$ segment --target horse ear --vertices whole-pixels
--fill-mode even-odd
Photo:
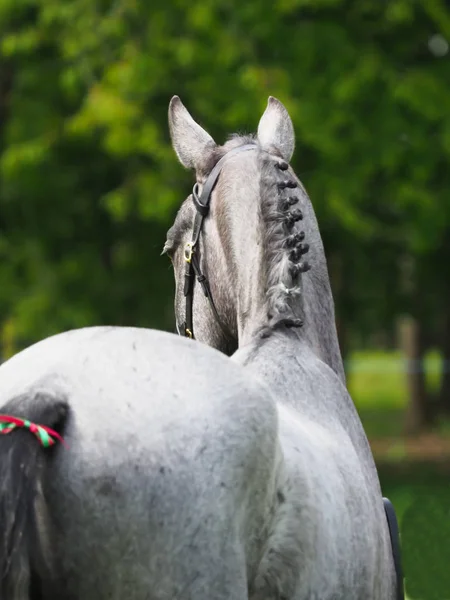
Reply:
[[[283,158],[289,163],[295,147],[295,136],[292,121],[285,106],[278,100],[270,95],[268,101],[268,105],[259,123],[258,130],[258,138],[263,148],[266,147],[275,146],[281,153]]]
[[[217,146],[212,138],[201,126],[196,123],[182,103],[178,96],[173,96],[169,105],[169,128],[173,147],[182,165],[187,168],[193,168],[197,171],[202,171],[206,164],[211,151]]]

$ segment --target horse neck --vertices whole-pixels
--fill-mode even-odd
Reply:
[[[288,337],[290,345],[293,339],[307,344],[318,357],[331,367],[344,383],[345,377],[337,336],[333,301],[324,250],[315,214],[307,193],[293,173],[280,172],[274,165],[277,159],[262,152],[257,158],[248,155],[245,161],[245,180],[249,182],[244,191],[241,184],[244,177],[234,177],[223,192],[236,201],[236,210],[227,211],[229,235],[231,246],[226,254],[234,258],[227,267],[235,291],[233,300],[238,332],[238,344],[240,348],[262,333],[270,335],[272,310],[268,292],[269,281],[274,288],[274,277],[280,277],[280,287],[285,289],[293,284],[285,279],[289,269],[282,259],[272,269],[268,260],[277,260],[284,255],[282,233],[275,219],[278,215],[279,202],[276,197],[279,180],[288,177],[296,180],[298,188],[288,191],[298,196],[296,207],[300,208],[304,217],[302,223],[297,223],[290,234],[305,230],[305,241],[311,246],[307,257],[312,267],[310,271],[299,276],[298,289],[302,292],[289,298],[287,309],[288,316],[301,317],[304,323],[302,327],[291,330],[295,334]],[[223,202],[221,206],[229,206],[231,202]],[[275,244],[272,251],[270,244]],[[275,207],[272,211],[271,202]]]

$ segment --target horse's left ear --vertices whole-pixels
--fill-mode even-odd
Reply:
[[[270,95],[267,107],[259,123],[258,130],[258,138],[263,148],[268,148],[273,145],[280,151],[285,161],[289,162],[293,154],[295,146],[295,135],[292,121],[285,106],[278,100]]]

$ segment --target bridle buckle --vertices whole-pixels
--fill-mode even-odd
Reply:
[[[192,242],[188,242],[185,247],[184,252],[184,259],[186,263],[191,264],[192,260],[192,258],[195,248]]]

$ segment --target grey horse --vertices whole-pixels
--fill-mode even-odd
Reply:
[[[168,333],[135,328],[94,327],[60,334],[42,341],[14,356],[0,367],[0,600],[247,600],[249,580],[254,582],[276,514],[282,462],[278,439],[278,418],[274,399],[267,388],[242,367],[214,349]],[[49,447],[44,444],[43,431],[56,443]],[[14,430],[8,419],[23,419]]]
[[[289,164],[294,150],[294,130],[288,112],[279,101],[271,97],[254,136],[232,136],[224,146],[218,146],[175,96],[169,105],[169,124],[174,149],[183,166],[196,170],[196,184],[192,195],[183,202],[163,248],[173,262],[176,283],[175,310],[179,332],[232,355],[232,360],[267,385],[276,401],[278,417],[278,437],[283,457],[276,475],[278,493],[264,529],[264,550],[257,567],[253,566],[248,576],[249,598],[255,600],[391,600],[402,597],[402,582],[397,582],[389,529],[374,460],[358,414],[346,388],[343,366],[336,332],[333,302],[324,250],[312,203]],[[262,414],[267,408],[263,404],[256,409]]]

